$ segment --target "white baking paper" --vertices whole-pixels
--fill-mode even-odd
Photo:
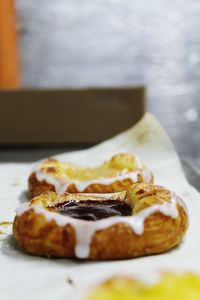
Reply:
[[[154,280],[159,272],[166,271],[191,271],[200,272],[200,194],[187,182],[178,157],[168,137],[156,119],[151,114],[146,114],[144,118],[135,126],[109,140],[87,150],[63,154],[56,156],[61,160],[81,165],[90,166],[96,165],[109,158],[114,154],[121,152],[127,152],[138,155],[141,159],[154,173],[156,183],[166,186],[180,195],[186,203],[189,211],[190,219],[190,226],[182,245],[164,254],[126,260],[105,262],[95,262],[61,259],[50,259],[31,256],[21,252],[13,240],[10,227],[5,228],[0,225],[0,229],[8,234],[0,234],[0,300],[26,299],[49,300],[84,300],[86,293],[97,283],[109,277],[114,274],[118,275],[124,274],[138,277],[146,281]],[[34,164],[6,164],[0,164],[0,221],[13,221],[15,208],[21,203],[26,201],[27,179]]]

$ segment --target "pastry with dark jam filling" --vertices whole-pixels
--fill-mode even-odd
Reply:
[[[14,222],[13,229],[14,237],[22,248],[27,252],[31,254],[50,257],[59,257],[98,260],[122,259],[131,258],[164,252],[180,244],[188,226],[188,217],[186,208],[182,200],[174,193],[161,186],[141,183],[130,186],[127,191],[110,194],[68,194],[61,195],[54,192],[47,192],[34,198],[29,202],[19,207]]]
[[[71,217],[74,218],[86,220],[90,221],[94,221],[110,217],[117,216],[130,216],[132,213],[132,209],[130,205],[128,205],[125,201],[115,200],[82,200],[78,201],[74,200],[58,203],[54,206],[50,206],[49,208],[54,210],[58,212],[62,215],[66,215]]]

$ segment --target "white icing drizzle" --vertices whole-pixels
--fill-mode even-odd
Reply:
[[[121,181],[125,179],[131,179],[132,182],[137,182],[138,174],[141,173],[143,177],[143,182],[148,183],[150,182],[151,178],[151,173],[145,168],[140,170],[134,171],[116,176],[108,178],[99,178],[91,180],[80,181],[76,180],[69,180],[57,178],[56,177],[41,170],[40,165],[35,168],[36,179],[41,182],[43,180],[50,184],[54,186],[55,190],[58,194],[64,194],[66,191],[69,185],[74,184],[78,191],[81,192],[85,190],[89,185],[94,184],[98,184],[107,185],[112,184],[112,183],[117,181]]]
[[[178,217],[179,213],[177,207],[177,203],[179,204],[180,200],[172,194],[171,201],[160,204],[154,204],[149,207],[144,209],[138,213],[134,215],[130,216],[121,216],[123,217],[116,216],[103,219],[95,221],[87,221],[79,219],[75,219],[68,216],[65,216],[58,213],[52,212],[39,205],[30,205],[27,203],[23,204],[18,208],[16,212],[18,217],[26,211],[33,208],[36,214],[43,214],[47,221],[54,220],[59,226],[72,225],[75,230],[76,234],[76,240],[75,253],[78,258],[83,259],[87,258],[90,253],[90,244],[93,236],[96,231],[104,229],[112,226],[118,223],[123,223],[128,225],[132,229],[134,233],[138,235],[142,235],[144,231],[144,223],[147,218],[154,213],[159,212],[165,215],[175,219]]]
[[[108,185],[116,181],[120,181],[126,179],[130,179],[134,182],[138,181],[137,180],[138,171],[135,172],[129,172],[129,173],[117,176],[108,178],[100,178],[92,180],[82,181],[76,182],[75,184],[78,190],[82,192],[88,186],[92,184],[99,184]]]
[[[140,174],[141,174],[143,178],[143,182],[146,183],[150,183],[152,179],[152,174],[148,169],[144,167],[144,168],[140,170]]]

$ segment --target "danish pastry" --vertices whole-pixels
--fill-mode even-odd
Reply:
[[[114,156],[109,160],[97,167],[91,168],[85,168],[72,165],[67,163],[63,163],[53,159],[50,159],[39,164],[29,178],[29,190],[30,198],[37,196],[46,191],[54,191],[60,194],[64,194],[65,192],[74,193],[82,192],[93,193],[110,193],[124,191],[131,183],[140,182],[153,183],[153,178],[152,173],[140,163],[138,159],[129,154],[119,154]]]
[[[62,257],[98,260],[130,258],[164,252],[174,247],[180,243],[184,235],[188,225],[187,210],[182,200],[175,194],[160,186],[142,183],[138,183],[129,187],[127,191],[110,194],[68,194],[60,195],[54,192],[46,192],[32,199],[29,203],[25,203],[18,208],[13,227],[14,237],[23,249],[29,253],[37,255],[53,257]]]
[[[196,274],[190,273],[177,274],[171,273],[164,273],[158,282],[150,285],[148,285],[142,282],[132,278],[122,276],[120,277],[114,277],[108,280],[97,287],[87,298],[87,300],[133,300],[175,300],[179,299],[184,300],[200,300],[200,276]]]

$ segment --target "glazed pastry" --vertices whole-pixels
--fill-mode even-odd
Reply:
[[[158,282],[152,285],[147,285],[142,282],[132,278],[126,277],[113,277],[97,287],[87,298],[87,300],[152,300],[175,300],[179,299],[184,300],[200,300],[200,276],[196,274],[190,273],[177,274],[169,273],[164,273],[161,277]]]
[[[127,191],[111,194],[70,194],[60,195],[54,192],[47,192],[34,198],[28,203],[22,204],[17,211],[13,227],[14,237],[20,245],[26,252],[37,255],[52,257],[62,257],[97,260],[130,258],[164,252],[174,247],[180,243],[184,235],[188,225],[187,211],[183,202],[177,195],[160,186],[140,183],[129,187]]]
[[[65,192],[74,193],[82,192],[89,193],[110,193],[123,191],[131,184],[137,182],[153,183],[153,178],[152,173],[141,164],[137,158],[129,154],[119,154],[114,156],[108,161],[97,167],[91,168],[85,168],[65,163],[60,162],[56,160],[50,159],[39,164],[29,178],[29,190],[30,198],[37,196],[46,191],[54,191],[60,194],[64,194]]]

